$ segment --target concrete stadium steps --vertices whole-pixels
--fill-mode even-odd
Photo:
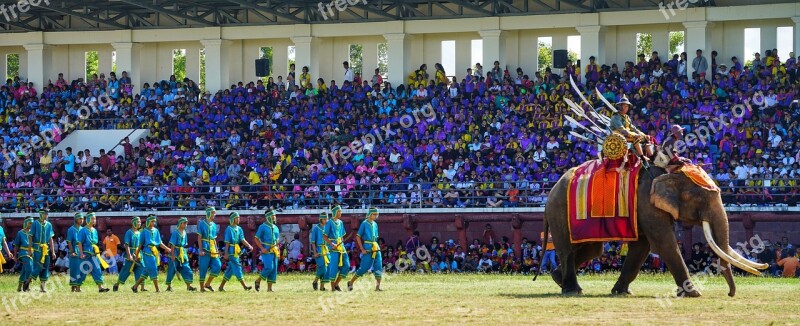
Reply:
[[[108,153],[111,149],[115,150],[117,155],[123,154],[121,146],[118,146],[125,137],[129,137],[131,145],[137,146],[139,139],[143,139],[151,133],[148,129],[119,129],[115,130],[76,130],[70,134],[55,147],[56,150],[64,150],[68,147],[72,147],[74,153],[88,149],[95,158],[99,155],[99,150],[103,149]]]

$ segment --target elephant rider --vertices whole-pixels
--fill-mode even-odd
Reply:
[[[684,128],[676,124],[671,127],[669,136],[664,141],[656,157],[655,165],[670,170],[677,167],[692,163],[689,159],[685,158],[679,156],[675,145],[677,141],[682,139],[684,134]]]
[[[618,111],[611,117],[609,126],[612,131],[617,132],[624,136],[628,142],[632,143],[637,156],[646,161],[649,161],[648,156],[652,155],[652,152],[645,153],[642,148],[642,143],[649,144],[649,137],[635,127],[632,123],[628,113],[632,106],[626,95],[623,98],[616,104]]]

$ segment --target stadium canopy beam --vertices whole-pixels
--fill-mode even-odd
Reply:
[[[83,20],[89,24],[90,21],[96,23],[99,29],[103,24],[121,29],[126,29],[130,27],[117,22],[110,19],[101,19],[98,15],[102,10],[98,9],[95,11],[89,11],[89,7],[82,5],[83,13],[75,10],[74,8],[63,8],[63,9],[56,5],[50,6],[41,6],[41,8],[69,16],[72,16]],[[87,12],[95,13],[95,15],[88,14]]]
[[[227,1],[255,11],[256,12],[264,12],[276,16],[278,16],[272,21],[277,22],[277,17],[280,17],[299,23],[305,23],[309,22],[304,19],[291,14],[288,7],[289,3],[282,3],[281,1],[266,1],[264,2],[270,4],[274,2],[277,2],[281,5],[286,5],[287,9],[287,13],[283,13],[275,9],[278,8],[270,8],[256,4],[260,1],[234,0],[227,0]],[[267,18],[260,14],[259,15],[265,18]]]
[[[139,7],[156,12],[160,14],[169,16],[182,18],[187,21],[185,25],[189,25],[188,21],[192,21],[200,24],[206,26],[217,26],[216,22],[212,22],[202,18],[193,16],[183,13],[175,11],[169,10],[161,6],[147,4],[141,1],[125,0],[116,0],[130,5]],[[194,8],[196,12],[197,11],[195,6]]]

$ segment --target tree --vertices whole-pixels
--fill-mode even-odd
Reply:
[[[186,49],[174,49],[173,52],[173,75],[175,75],[176,80],[181,81],[186,77]]]
[[[271,47],[260,47],[259,52],[259,58],[262,59],[268,59],[269,61],[269,74],[267,75],[272,75],[273,69],[273,59],[273,48]],[[266,83],[269,77],[261,77],[261,80],[265,83]]]
[[[85,53],[85,80],[90,80],[93,75],[98,73],[99,60],[97,51],[89,51]]]
[[[388,43],[378,43],[378,67],[380,75],[384,77],[384,78],[388,78]]]
[[[552,67],[552,45],[539,40],[538,45],[538,71],[544,71],[548,67]]]
[[[669,60],[675,54],[679,55],[685,51],[685,35],[683,31],[679,31],[675,32],[669,32]]]
[[[354,73],[358,73],[363,75],[362,70],[362,65],[363,45],[359,44],[351,44],[349,49],[350,67]]]
[[[572,51],[568,51],[568,60],[574,63],[578,63],[577,62],[580,58],[576,52]]]
[[[12,79],[19,75],[19,58],[20,60],[19,54],[13,53],[7,55],[6,59],[7,63],[6,70],[6,79]]]
[[[201,48],[199,51],[200,70],[199,73],[199,82],[198,82],[201,92],[204,92],[206,89],[206,62],[205,49]]]
[[[652,34],[646,33],[637,33],[637,40],[636,44],[637,56],[640,54],[645,54],[646,57],[652,53]]]
[[[296,64],[296,47],[294,46],[289,46],[288,49],[288,63],[287,68],[293,64]],[[296,67],[296,72],[298,71],[302,72],[302,67]]]

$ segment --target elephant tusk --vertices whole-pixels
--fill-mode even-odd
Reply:
[[[728,247],[728,252],[731,256],[733,258],[744,264],[760,270],[766,269],[770,266],[768,264],[760,263],[753,262],[745,258],[729,246]]]
[[[749,273],[759,276],[762,274],[754,268],[742,263],[741,261],[737,260],[730,256],[721,249],[715,242],[712,236],[712,233],[710,225],[708,221],[703,221],[703,229],[705,237],[709,245],[714,252],[719,258],[724,260],[733,265]]]

